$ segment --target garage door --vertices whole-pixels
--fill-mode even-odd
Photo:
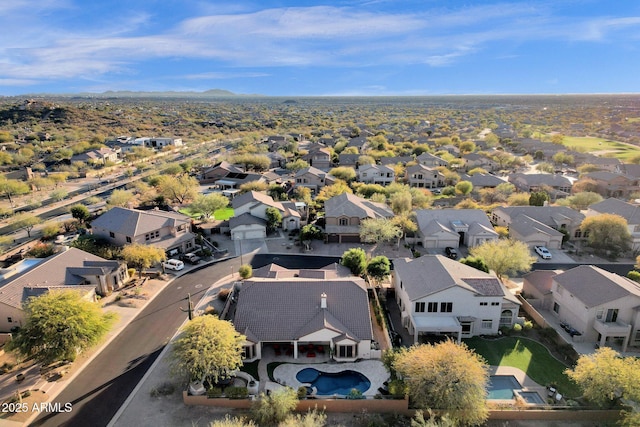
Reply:
[[[342,243],[360,243],[360,239],[359,235],[343,235],[341,241],[342,239]]]
[[[260,230],[249,230],[245,231],[240,231],[233,233],[232,239],[235,240],[258,239],[262,239],[266,237],[264,231]]]

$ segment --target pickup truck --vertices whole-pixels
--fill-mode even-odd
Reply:
[[[195,254],[193,253],[187,253],[183,255],[183,260],[188,262],[191,264],[197,264],[200,262],[201,258]]]

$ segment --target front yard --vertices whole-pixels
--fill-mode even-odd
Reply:
[[[535,341],[522,337],[507,337],[495,339],[486,339],[475,337],[464,341],[469,347],[485,358],[489,365],[514,367],[522,370],[534,381],[543,386],[554,384],[562,395],[574,399],[582,394],[576,384],[570,380],[564,372],[568,367],[550,354],[546,347]]]

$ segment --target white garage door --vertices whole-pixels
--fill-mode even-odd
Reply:
[[[266,237],[264,231],[262,230],[247,230],[243,231],[238,231],[234,233],[233,234],[233,240],[259,239],[262,239]]]

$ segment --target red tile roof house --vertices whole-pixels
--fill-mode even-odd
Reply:
[[[237,331],[245,335],[244,355],[246,362],[263,358],[266,351],[283,350],[295,358],[310,357],[309,351],[304,356],[301,349],[320,349],[338,361],[351,361],[380,357],[380,350],[372,350],[373,334],[366,283],[359,277],[351,276],[348,270],[338,264],[332,264],[318,270],[289,270],[274,263],[253,271],[254,277],[243,282],[238,292],[233,323]]]
[[[25,318],[23,307],[28,298],[41,295],[52,290],[76,290],[82,293],[87,300],[95,300],[96,294],[104,296],[122,287],[129,279],[126,263],[116,261],[110,261],[75,248],[67,248],[66,250],[41,260],[33,265],[34,259],[29,263],[22,262],[8,268],[0,270],[0,331],[9,332],[12,328],[23,325]]]
[[[498,334],[499,327],[512,327],[517,320],[520,303],[495,276],[440,255],[426,255],[415,259],[403,258],[394,260],[394,269],[392,275],[392,284],[396,292],[396,299],[400,308],[402,323],[414,337],[414,343],[422,342],[429,336],[449,336],[460,342],[461,338],[466,338],[478,335],[493,335]]]

